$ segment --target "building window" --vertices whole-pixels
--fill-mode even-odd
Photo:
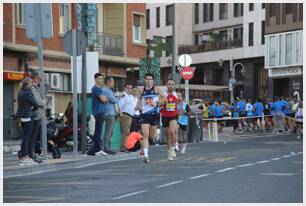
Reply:
[[[220,20],[224,20],[228,18],[228,4],[224,3],[220,3],[219,6],[219,18]]]
[[[253,33],[254,25],[253,23],[249,23],[249,46],[253,46],[254,42],[253,41],[253,35],[254,31]]]
[[[249,11],[254,11],[254,3],[249,3]]]
[[[269,38],[269,66],[276,66],[277,49],[277,38],[276,36],[272,36],[270,37]]]
[[[302,64],[303,49],[302,44],[303,46],[303,40],[302,33],[303,32],[300,31],[296,32],[296,52],[294,56],[296,57],[295,62],[297,64]]]
[[[173,16],[173,5],[170,5],[166,6],[166,26],[172,25],[173,19],[172,20]]]
[[[227,41],[228,39],[228,30],[223,30],[219,32],[219,37],[221,41]]]
[[[213,21],[213,17],[214,13],[213,11],[214,9],[214,5],[213,3],[207,4],[209,3],[204,3],[203,6],[203,20],[204,24],[206,22]]]
[[[262,3],[262,9],[265,9],[265,3]]]
[[[198,24],[199,22],[199,5],[197,2],[195,5],[195,17],[194,15],[195,20],[195,24]]]
[[[274,3],[270,3],[268,7],[269,9],[269,14],[268,12],[269,17],[274,17],[276,14],[276,4]]]
[[[243,16],[243,3],[235,3],[234,6],[234,17],[239,17]]]
[[[292,65],[293,63],[293,33],[290,33],[285,35],[285,65]]]
[[[25,26],[25,22],[24,11],[24,4],[22,3],[18,3],[17,6],[17,24],[21,26]]]
[[[146,29],[150,29],[150,11],[148,8],[146,11]]]
[[[234,43],[238,42],[242,42],[243,36],[243,27],[239,27],[241,28],[234,28],[234,32],[233,30],[234,36],[233,35],[234,40]]]
[[[172,54],[171,50],[172,51],[171,47],[172,49],[172,36],[167,36],[166,39],[166,44],[168,47],[166,50],[166,55],[167,57],[171,55]]]
[[[195,36],[194,40],[194,44],[197,45],[199,44],[199,34],[195,34],[194,38]]]
[[[261,44],[265,44],[265,36],[264,38],[265,32],[265,21],[262,21],[261,28]]]
[[[142,37],[141,16],[136,14],[133,14],[133,42],[138,43],[142,43],[142,39],[143,39]]]
[[[284,4],[285,8],[285,14],[287,15],[288,14],[292,14],[292,4],[290,3],[286,3]]]
[[[156,27],[159,28],[160,26],[160,7],[157,7],[156,10]]]
[[[70,5],[68,4],[60,4],[59,6],[60,10],[59,15],[59,33],[64,34],[69,30],[70,30],[71,26],[71,20],[70,22],[71,17],[70,10]]]

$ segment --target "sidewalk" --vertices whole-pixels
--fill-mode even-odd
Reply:
[[[69,169],[76,167],[83,167],[91,165],[99,164],[103,163],[121,161],[131,159],[135,159],[139,157],[139,152],[123,153],[118,153],[114,155],[102,156],[90,156],[84,155],[80,153],[75,158],[72,152],[63,152],[61,159],[52,159],[52,157],[48,157],[43,163],[31,166],[19,166],[19,161],[17,155],[12,153],[8,154],[4,153],[3,160],[3,178],[7,178],[11,177],[22,176],[32,174],[58,170]]]

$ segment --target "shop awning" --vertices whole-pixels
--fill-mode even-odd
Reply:
[[[20,81],[26,77],[28,75],[22,72],[16,72],[4,71],[3,74],[3,78],[4,80],[15,81]]]

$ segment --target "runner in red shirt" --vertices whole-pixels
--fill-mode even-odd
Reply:
[[[173,79],[169,79],[167,82],[167,91],[165,94],[167,101],[163,103],[161,108],[162,120],[162,125],[165,129],[166,127],[166,132],[168,151],[168,160],[172,161],[176,156],[174,147],[175,143],[175,137],[177,128],[178,110],[178,97],[174,87],[175,87],[175,83]]]

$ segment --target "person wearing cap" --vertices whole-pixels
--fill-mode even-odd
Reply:
[[[22,130],[21,152],[19,165],[21,166],[25,166],[37,164],[31,157],[30,154],[30,142],[33,142],[34,137],[32,136],[34,111],[38,109],[40,107],[35,98],[32,92],[31,88],[33,83],[31,78],[27,77],[22,81],[21,85],[21,89],[18,94],[17,103],[18,101],[18,107],[16,115],[20,121],[21,122]]]
[[[30,139],[29,146],[29,155],[34,161],[41,162],[41,160],[37,159],[35,155],[34,156],[34,151],[35,145],[39,136],[40,132],[39,131],[41,127],[42,121],[42,117],[46,116],[45,115],[44,111],[45,103],[40,93],[39,89],[42,78],[42,75],[38,72],[34,71],[33,73],[32,71],[31,78],[33,83],[31,89],[35,99],[39,106],[39,108],[33,112],[33,129],[31,135],[33,138]]]

